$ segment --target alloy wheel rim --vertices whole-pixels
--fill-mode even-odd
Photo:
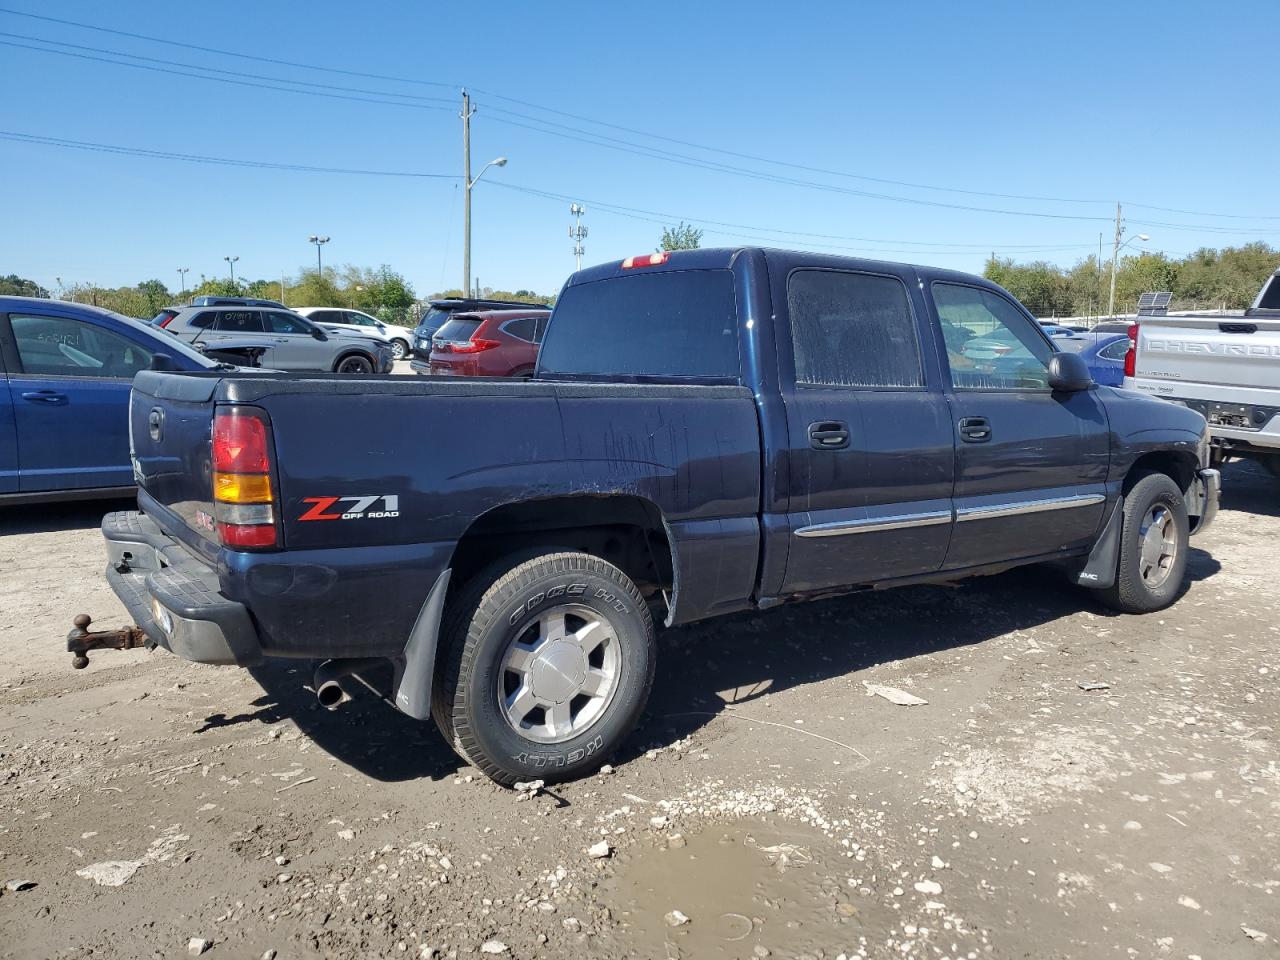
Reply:
[[[351,357],[344,361],[339,368],[339,373],[364,373],[371,372],[371,368],[367,361],[357,357]]]
[[[582,734],[605,714],[617,690],[621,669],[621,653],[617,634],[611,623],[597,611],[583,605],[567,604],[544,610],[513,639],[504,653],[497,679],[499,705],[510,727],[523,738],[539,743],[560,743]]]
[[[392,351],[394,359],[398,360],[403,359],[407,352],[403,343],[397,340],[392,342]]]
[[[1168,580],[1179,551],[1176,525],[1171,511],[1164,504],[1156,504],[1146,513],[1139,531],[1140,556],[1139,561],[1139,574],[1149,587],[1158,588]]]

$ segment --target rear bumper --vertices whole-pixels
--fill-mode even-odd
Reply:
[[[1192,510],[1192,515],[1199,518],[1191,532],[1197,534],[1208,528],[1216,517],[1219,507],[1221,491],[1221,474],[1217,469],[1206,468],[1198,471],[1191,493],[1193,498],[1192,507],[1199,507],[1198,511]]]
[[[161,530],[156,523],[137,510],[108,513],[101,524],[109,559],[106,573],[108,583],[149,638],[162,647],[187,660],[211,664],[253,665],[263,659],[262,647],[255,626],[245,606],[220,595],[217,573]]]

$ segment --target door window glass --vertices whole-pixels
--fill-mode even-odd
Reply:
[[[1130,345],[1127,336],[1125,339],[1119,340],[1103,348],[1098,355],[1103,359],[1115,361],[1123,361]]]
[[[534,342],[536,325],[534,318],[521,318],[508,321],[502,326],[503,331],[516,338],[530,343]]]
[[[305,321],[291,314],[282,312],[268,312],[266,315],[269,332],[277,334],[310,334],[310,328]]]
[[[1054,350],[1033,322],[1006,299],[988,290],[957,284],[937,282],[931,286],[944,338],[952,383],[956,389],[992,390],[1011,389],[1048,389],[1047,363]]]
[[[60,317],[10,315],[10,322],[23,372],[33,375],[120,378],[130,378],[150,365],[152,352],[113,332],[84,321]]]
[[[353,325],[373,328],[378,326],[377,321],[373,318],[358,312],[345,312],[345,323]]]
[[[789,311],[798,383],[856,387],[911,388],[924,386],[918,335],[905,284],[895,277],[823,270],[801,270],[791,273],[787,286]]]
[[[215,329],[221,332],[240,333],[240,334],[264,332],[261,314],[257,311],[251,310],[220,310],[218,314]]]

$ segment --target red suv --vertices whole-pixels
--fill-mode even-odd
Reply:
[[[503,310],[453,314],[433,336],[428,372],[432,375],[503,377],[527,377],[533,374],[540,344],[544,336],[550,310],[540,309],[525,311]]]

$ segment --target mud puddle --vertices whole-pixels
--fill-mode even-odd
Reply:
[[[882,906],[847,886],[840,856],[822,835],[784,826],[754,825],[750,827],[712,828],[687,838],[684,845],[643,851],[604,893],[620,923],[618,935],[643,955],[668,960],[697,957],[752,960],[771,955],[788,957],[814,950],[856,952],[860,944],[879,940],[893,923]]]

